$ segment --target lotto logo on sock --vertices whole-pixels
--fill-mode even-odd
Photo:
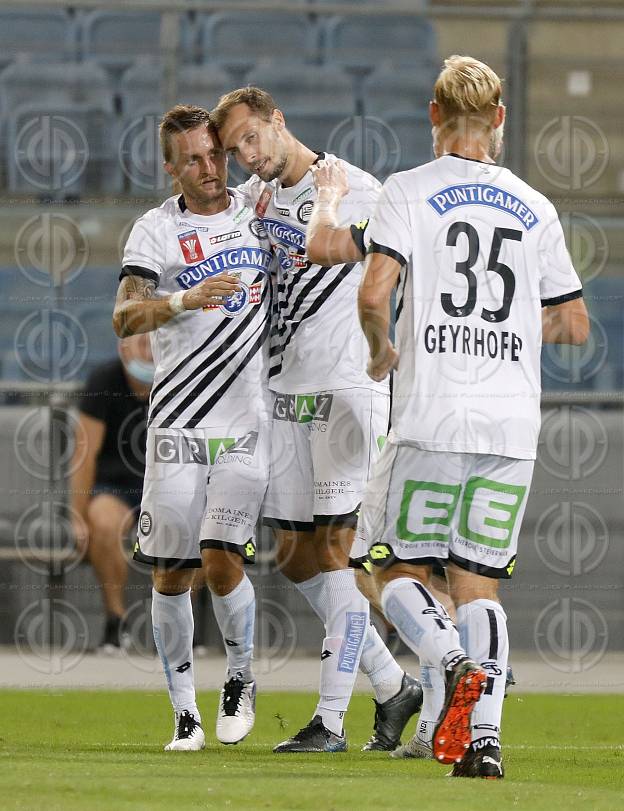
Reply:
[[[338,672],[349,673],[354,673],[358,663],[358,657],[367,628],[367,612],[347,612],[346,619],[346,631],[339,655],[337,668]]]

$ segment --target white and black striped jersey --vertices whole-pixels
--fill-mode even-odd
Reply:
[[[239,275],[242,290],[228,298],[225,304],[181,313],[150,334],[156,369],[150,400],[149,425],[156,427],[196,428],[249,424],[249,416],[263,418],[270,413],[268,386],[269,338],[271,321],[273,256],[270,244],[244,192],[230,189],[230,204],[227,210],[212,216],[196,215],[186,208],[183,196],[170,197],[158,208],[150,210],[135,223],[124,250],[122,275],[136,275],[152,279],[157,285],[156,296],[166,296],[181,290],[187,290],[213,275],[225,271]]]
[[[362,274],[362,263],[337,264],[329,268],[308,262],[305,251],[306,231],[316,194],[311,172],[309,170],[296,185],[284,188],[278,180],[267,184],[254,175],[245,186],[255,202],[255,211],[261,218],[278,260],[278,278],[276,311],[271,342],[270,389],[283,393],[310,393],[356,387],[365,387],[387,391],[387,384],[375,384],[366,374],[368,347],[358,321],[357,310],[357,294]],[[347,171],[350,190],[339,206],[339,224],[345,226],[368,217],[374,210],[381,186],[375,178],[350,164],[344,164]],[[332,156],[321,154],[318,159]]]

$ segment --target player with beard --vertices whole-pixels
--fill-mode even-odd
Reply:
[[[362,557],[352,548],[358,509],[369,470],[388,428],[388,383],[373,383],[365,374],[366,345],[357,325],[356,296],[361,276],[361,262],[322,266],[309,262],[305,254],[306,230],[315,195],[310,168],[325,156],[308,148],[289,132],[283,115],[267,92],[250,86],[225,95],[211,115],[224,146],[246,170],[255,173],[246,187],[279,260],[276,320],[271,340],[270,387],[274,393],[271,477],[263,512],[265,522],[274,528],[278,543],[277,558],[282,572],[297,586],[326,626],[321,657],[321,696],[310,723],[274,750],[278,752],[345,751],[346,745],[343,723],[359,665],[369,677],[376,695],[375,731],[365,750],[394,749],[409,718],[421,708],[422,692],[418,682],[400,669],[369,620],[369,604],[357,587],[350,559]],[[372,213],[381,186],[373,177],[353,166],[348,166],[350,191],[340,204],[341,222],[348,223],[357,215]]]
[[[174,737],[165,749],[183,751],[202,749],[205,738],[196,702],[193,669],[193,621],[190,592],[194,569],[202,566],[227,654],[227,673],[217,715],[216,736],[223,743],[235,744],[249,734],[255,719],[255,682],[252,670],[255,594],[243,564],[253,562],[255,527],[268,480],[270,419],[268,383],[268,337],[270,332],[272,284],[270,276],[273,257],[268,239],[259,233],[245,194],[227,187],[226,157],[206,110],[182,105],[165,114],[160,129],[165,168],[183,190],[137,220],[126,244],[113,322],[119,337],[150,332],[156,369],[150,398],[145,480],[134,559],[153,565],[152,619],[155,643],[162,662],[175,715]]]
[[[367,487],[360,517],[363,535],[369,538],[384,611],[407,645],[447,681],[445,702],[433,734],[433,753],[440,762],[452,764],[454,777],[503,778],[500,729],[509,647],[506,615],[498,595],[498,583],[514,572],[520,527],[529,492],[540,425],[540,353],[542,342],[583,344],[590,330],[580,282],[572,265],[554,206],[542,195],[495,162],[500,151],[505,114],[499,77],[486,65],[470,57],[451,56],[438,77],[430,110],[436,160],[388,178],[370,223],[368,255],[359,296],[359,318],[369,346],[368,374],[377,382],[395,370],[390,433]],[[430,590],[432,564],[445,559],[451,595],[458,610],[456,627]],[[388,336],[390,296],[397,283],[396,348]]]

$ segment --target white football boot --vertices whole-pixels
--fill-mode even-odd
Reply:
[[[256,687],[255,681],[245,682],[232,676],[224,685],[221,691],[216,723],[216,737],[222,744],[235,744],[243,740],[252,730],[255,720],[255,709]]]
[[[196,719],[187,709],[181,713],[175,715],[175,719],[174,736],[170,743],[164,747],[165,751],[199,751],[205,747],[205,735],[200,723]]]

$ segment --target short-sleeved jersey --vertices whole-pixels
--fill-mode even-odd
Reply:
[[[254,175],[245,186],[254,199],[256,214],[261,217],[278,259],[278,282],[276,315],[271,343],[270,388],[279,393],[310,393],[354,387],[365,387],[386,391],[386,384],[375,384],[365,373],[369,350],[359,324],[357,314],[357,293],[362,274],[362,262],[339,264],[327,268],[308,261],[305,252],[306,232],[316,194],[312,175],[309,170],[295,186],[285,187],[278,181],[266,184]],[[381,187],[377,180],[364,171],[345,163],[350,190],[339,206],[339,224],[345,226],[369,216],[374,210]],[[319,158],[333,157],[320,153]]]
[[[180,313],[150,334],[156,370],[150,401],[149,424],[156,427],[193,428],[248,424],[250,412],[261,418],[270,412],[268,385],[268,339],[270,332],[272,301],[272,248],[243,192],[229,189],[230,204],[227,210],[212,216],[197,215],[187,209],[182,196],[170,197],[158,208],[150,210],[135,223],[125,247],[122,276],[133,274],[153,279],[157,286],[156,296],[166,296],[181,290],[188,290],[211,276],[224,272],[238,274],[242,290],[229,297],[224,304]]]
[[[581,285],[567,251],[560,223],[552,203],[505,168],[449,154],[417,168],[391,176],[385,184],[369,228],[370,251],[390,255],[402,265],[397,294],[396,340],[401,359],[394,379],[391,439],[412,443],[426,450],[491,454],[524,459],[535,458],[540,422],[540,394],[541,306],[561,303],[582,296]]]

